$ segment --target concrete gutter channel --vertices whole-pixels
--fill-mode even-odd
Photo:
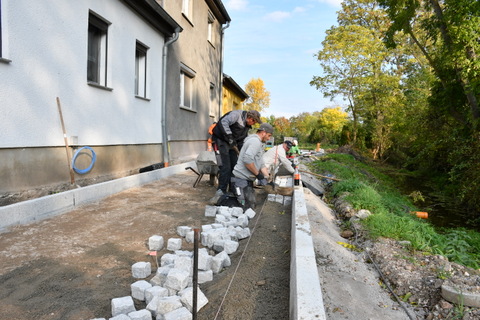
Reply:
[[[105,182],[14,204],[0,207],[0,232],[4,232],[8,228],[16,225],[30,223],[72,211],[80,206],[100,200],[106,197],[125,190],[136,187],[176,174],[184,172],[188,167],[197,168],[194,161]],[[290,271],[290,319],[316,319],[321,320],[326,319],[322,295],[307,210],[302,186],[295,186],[292,202],[291,260]]]

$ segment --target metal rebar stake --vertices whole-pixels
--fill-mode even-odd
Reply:
[[[192,319],[195,320],[197,319],[197,302],[198,280],[198,244],[199,232],[199,228],[195,228],[193,229],[194,233],[194,250],[193,271],[193,300],[192,315]]]

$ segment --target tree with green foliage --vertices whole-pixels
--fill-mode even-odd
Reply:
[[[296,137],[300,141],[308,141],[308,138],[317,125],[318,121],[318,117],[308,112],[304,112],[296,116],[290,118],[289,120],[291,125],[292,131],[292,136]]]
[[[250,97],[245,101],[244,108],[246,110],[256,110],[260,112],[264,111],[266,109],[270,106],[270,93],[265,87],[264,81],[260,78],[253,78],[245,85],[245,91]]]
[[[336,144],[338,143],[342,129],[348,122],[348,114],[341,109],[341,107],[334,107],[330,108],[325,108],[319,113],[318,120],[318,125],[312,132],[308,141],[313,143],[318,142]]]
[[[398,40],[405,34],[414,43],[433,72],[433,81],[429,89],[428,108],[423,119],[423,125],[418,128],[418,137],[412,149],[418,151],[409,162],[415,168],[421,169],[430,175],[434,175],[443,192],[447,193],[449,197],[458,199],[475,210],[480,210],[480,200],[477,193],[480,188],[480,171],[476,160],[480,147],[480,111],[478,103],[480,96],[480,60],[478,56],[480,49],[480,2],[468,0],[401,0],[379,0],[380,5],[385,8],[392,22],[386,34],[385,41],[390,48],[403,44]]]
[[[480,96],[480,64],[478,56],[480,49],[479,37],[480,33],[480,2],[468,0],[446,0],[442,1],[434,0],[379,0],[380,4],[387,10],[392,23],[386,35],[386,43],[391,47],[398,45],[395,36],[400,32],[407,34],[423,53],[438,80],[437,89],[432,92],[437,96],[436,103],[441,103],[437,107],[441,108],[464,126],[468,124],[477,130],[480,117],[480,109],[478,103]],[[469,105],[466,110],[465,105]]]
[[[327,35],[323,43],[323,49],[317,53],[317,57],[324,71],[325,76],[317,76],[310,82],[325,94],[323,95],[332,97],[340,95],[348,100],[348,110],[352,114],[353,122],[353,142],[356,143],[358,127],[361,122],[370,127],[370,148],[375,158],[381,158],[391,144],[392,123],[395,116],[396,108],[403,98],[400,89],[400,76],[394,72],[390,63],[391,55],[384,45],[378,33],[365,27],[357,25],[344,25],[346,26],[333,27],[327,31]]]

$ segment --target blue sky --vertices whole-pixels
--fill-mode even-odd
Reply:
[[[319,111],[326,107],[336,106],[345,104],[340,98],[333,101],[323,98],[323,94],[308,84],[314,75],[321,75],[322,70],[313,54],[319,51],[327,29],[336,24],[336,13],[340,8],[341,0],[224,0],[223,2],[232,20],[229,28],[225,30],[224,73],[229,74],[243,89],[251,78],[261,78],[271,96],[270,107],[263,112],[262,116],[274,115],[278,117],[284,116],[288,118],[303,112],[310,112]]]

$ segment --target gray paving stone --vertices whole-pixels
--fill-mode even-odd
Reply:
[[[151,270],[151,263],[149,262],[138,262],[132,265],[132,276],[135,278],[139,278],[141,279],[146,278],[151,275],[152,271]]]
[[[145,290],[145,300],[147,305],[152,301],[155,296],[160,297],[166,297],[168,294],[168,290],[165,288],[161,286],[155,285],[157,286],[153,286]]]
[[[163,255],[162,256],[160,260],[160,264],[161,266],[172,265],[174,264],[175,260],[177,257],[177,255],[171,253],[167,253]]]
[[[184,306],[191,312],[193,311],[193,287],[188,287],[179,292],[180,299]],[[208,303],[208,299],[207,298],[202,291],[198,288],[197,289],[197,312],[202,308]]]
[[[202,225],[202,232],[212,230],[210,229],[214,229],[213,228],[212,224],[208,224],[206,225]]]
[[[211,270],[212,262],[212,256],[210,256],[207,249],[205,248],[200,248],[198,252],[198,269],[201,270]]]
[[[177,234],[182,237],[185,237],[187,232],[192,231],[192,228],[188,226],[178,226],[176,232],[177,230]]]
[[[182,303],[179,296],[168,296],[170,297],[166,297],[160,298],[158,299],[157,310],[156,309],[157,316],[160,315],[164,315],[172,311],[183,307]]]
[[[144,280],[140,280],[131,284],[131,294],[133,298],[141,301],[145,301],[145,290],[151,288],[152,286],[150,283]]]
[[[191,257],[185,256],[180,256],[175,260],[174,267],[176,269],[178,269],[186,271],[190,275],[192,275],[193,271],[193,260]]]
[[[237,225],[243,228],[248,227],[249,219],[247,215],[245,214],[241,214],[237,219]]]
[[[173,267],[174,266],[173,264],[169,264],[158,268],[156,274],[150,281],[150,283],[154,286],[163,286],[166,280],[168,273]]]
[[[163,236],[158,235],[154,235],[150,237],[148,242],[149,244],[149,250],[156,251],[162,250],[164,245],[164,241]]]
[[[255,217],[256,213],[253,209],[250,208],[246,210],[245,213],[248,217],[249,219],[253,219]],[[269,194],[269,199],[271,195],[272,194]],[[269,200],[270,202],[270,199]]]
[[[167,242],[167,250],[172,251],[180,250],[182,246],[182,239],[180,238],[169,238]]]
[[[143,309],[141,310],[132,312],[128,314],[131,320],[152,320],[152,316],[151,312],[145,309]]]
[[[168,313],[163,316],[163,320],[190,320],[192,319],[192,315],[188,310],[187,308],[183,307],[172,311]]]
[[[112,299],[111,304],[111,312],[113,317],[114,317],[121,314],[125,314],[125,315],[136,310],[134,306],[134,302],[132,297],[130,296],[124,296],[126,297],[114,298]]]
[[[243,209],[239,207],[232,207],[231,209],[231,213],[233,217],[237,217],[242,214],[244,213]]]
[[[186,233],[185,237],[185,241],[188,243],[192,243],[194,242],[194,238],[195,234],[194,231],[190,231]]]
[[[208,204],[205,208],[205,216],[208,217],[215,217],[215,216],[217,213],[217,207],[215,206],[208,206]]]
[[[200,284],[208,282],[213,280],[213,272],[210,268],[210,270],[202,271],[198,271],[198,283]]]
[[[120,315],[112,317],[113,318],[109,318],[109,320],[131,320],[131,319],[128,315],[124,314],[120,314]]]
[[[186,271],[178,269],[171,269],[167,276],[164,286],[165,288],[174,290],[179,291],[185,288],[188,284],[190,273]]]
[[[237,241],[229,240],[225,240],[224,244],[223,246],[226,253],[230,255],[231,254],[237,251],[238,247],[239,247],[239,243]]]

